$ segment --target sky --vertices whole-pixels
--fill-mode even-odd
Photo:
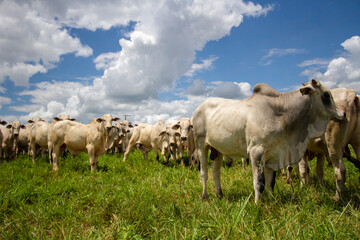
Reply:
[[[19,120],[24,123],[35,117],[42,117],[49,121],[60,114],[67,114],[81,122],[88,123],[94,118],[109,112],[116,117],[136,123],[154,123],[160,120],[166,121],[183,117],[191,117],[196,107],[208,97],[220,97],[240,100],[251,96],[253,87],[259,83],[266,83],[281,92],[294,90],[313,78],[330,88],[342,87],[354,89],[360,93],[360,1],[356,0],[295,0],[253,1],[231,0],[214,1],[208,0],[74,0],[51,1],[45,0],[0,0],[0,119],[7,121]]]

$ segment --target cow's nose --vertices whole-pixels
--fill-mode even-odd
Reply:
[[[174,146],[176,144],[174,143],[170,143],[170,146]]]
[[[111,129],[111,127],[107,127],[107,130],[110,131]]]
[[[187,139],[187,137],[181,137],[181,140],[186,141]]]
[[[14,136],[17,137],[18,137],[19,134],[18,133],[14,133]]]

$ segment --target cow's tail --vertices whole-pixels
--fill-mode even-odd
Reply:
[[[347,146],[343,149],[343,153],[344,155],[347,159],[349,161],[357,168],[360,170],[360,161],[357,161],[359,160],[351,156],[350,152],[348,147]]]

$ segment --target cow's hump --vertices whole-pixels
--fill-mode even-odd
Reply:
[[[255,85],[255,87],[253,89],[253,94],[258,94],[267,96],[272,97],[278,97],[280,94],[281,93],[274,89],[270,86],[264,83],[262,83]]]

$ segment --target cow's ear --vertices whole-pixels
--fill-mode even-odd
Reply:
[[[96,121],[100,123],[105,120],[101,118],[97,118]]]
[[[71,121],[76,121],[76,119],[72,118],[73,119],[68,119]]]
[[[112,121],[119,121],[121,119],[117,117],[115,118],[113,118]]]
[[[178,130],[179,127],[180,129],[180,126],[178,122],[177,124],[176,124],[171,128],[174,130]]]
[[[24,125],[19,126],[23,129],[25,129],[27,127]]]
[[[61,121],[61,119],[57,117],[54,117],[53,120],[57,121]]]
[[[312,86],[308,85],[305,86],[301,88],[300,89],[301,94],[304,95],[312,95],[315,91],[315,90]]]
[[[165,131],[161,131],[163,132],[160,132],[159,136],[163,135],[167,132]]]
[[[128,125],[130,126],[128,127],[133,128],[133,125],[131,124]]]
[[[319,87],[321,85],[320,82],[314,79],[312,79],[311,82],[312,86],[315,87]]]
[[[8,123],[5,121],[1,121],[0,124],[2,125],[6,125]]]
[[[34,123],[34,121],[32,120],[28,120],[28,123]]]
[[[180,137],[181,137],[181,134],[177,132],[176,131],[175,136]]]
[[[12,128],[12,125],[10,124],[5,127],[9,129]]]

